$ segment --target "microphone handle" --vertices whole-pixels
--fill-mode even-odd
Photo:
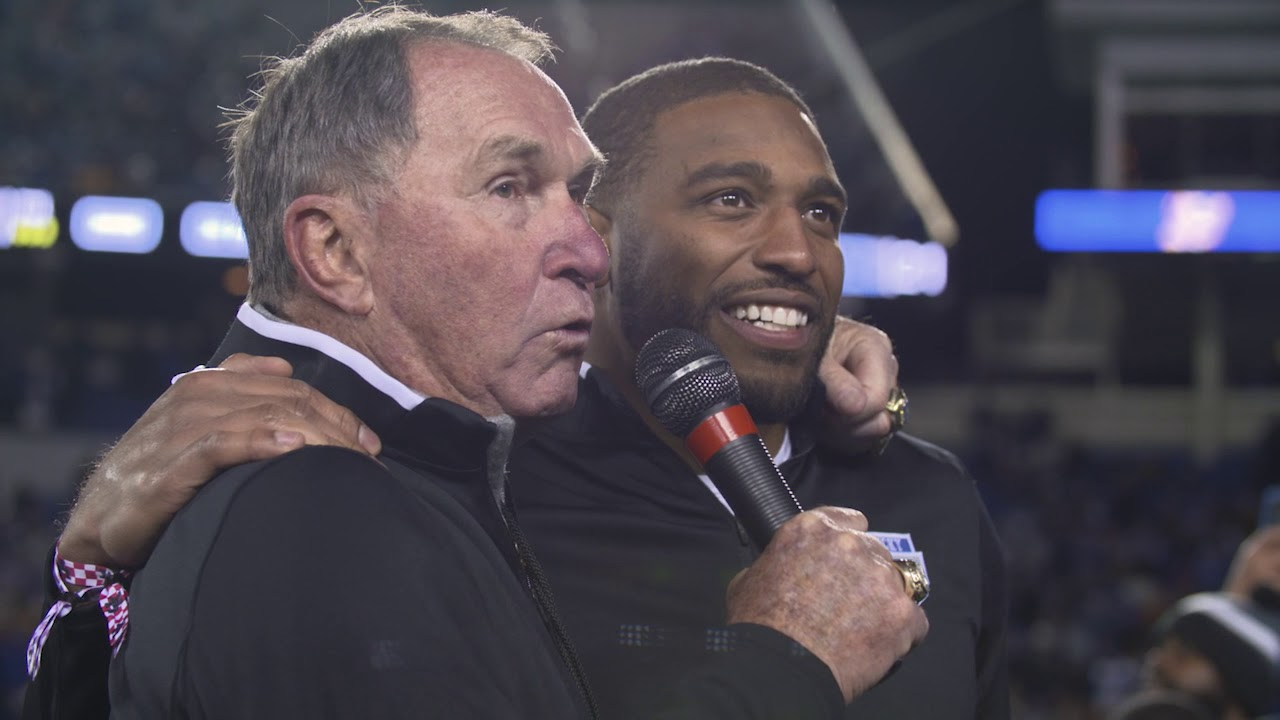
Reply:
[[[773,462],[759,435],[754,433],[739,436],[724,445],[703,463],[704,470],[732,509],[758,550],[763,551],[778,528],[789,519],[800,513],[802,509]]]

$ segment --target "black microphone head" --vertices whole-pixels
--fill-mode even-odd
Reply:
[[[730,365],[711,341],[696,332],[680,328],[672,328],[656,333],[638,352],[635,374],[637,386],[645,397],[654,415],[670,433],[683,438],[714,410],[726,405],[734,405],[742,402],[738,380]]]

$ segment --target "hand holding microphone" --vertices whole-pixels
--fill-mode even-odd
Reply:
[[[636,381],[655,417],[671,433],[682,438],[738,518],[758,550],[763,551],[776,531],[788,520],[803,510],[774,464],[742,399],[738,381],[731,366],[710,341],[695,332],[675,327],[655,334],[637,354]],[[908,592],[917,603],[922,603],[929,593],[928,580],[916,563],[908,559],[894,559]]]
[[[904,587],[904,577],[881,542],[866,533],[866,518],[855,510],[828,507],[803,512],[770,458],[741,400],[738,382],[729,364],[710,341],[689,330],[673,329],[658,333],[639,351],[635,379],[656,417],[669,432],[684,439],[762,554],[729,585],[726,600],[729,622],[764,625],[790,636],[828,665],[847,702],[877,682],[928,632],[928,620]]]

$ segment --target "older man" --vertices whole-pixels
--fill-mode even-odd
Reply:
[[[252,291],[215,360],[238,351],[284,356],[297,377],[356,412],[383,440],[380,463],[342,448],[314,447],[225,471],[178,514],[133,582],[127,639],[111,670],[111,702],[117,716],[326,717],[570,717],[594,714],[594,702],[539,566],[520,531],[508,499],[505,469],[515,418],[542,417],[572,407],[592,317],[591,287],[606,274],[607,256],[582,207],[601,162],[558,89],[535,65],[549,53],[546,39],[509,19],[483,14],[439,18],[394,8],[342,21],[316,38],[305,53],[270,70],[258,104],[237,121],[232,143],[235,196],[251,243]],[[751,711],[765,717],[830,713],[872,684],[925,633],[927,623],[858,512],[814,510],[788,523],[728,595],[726,647],[673,695],[667,708],[695,716]],[[58,560],[81,574],[97,570]]]

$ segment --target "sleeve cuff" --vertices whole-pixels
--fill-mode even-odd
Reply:
[[[729,627],[736,630],[742,649],[759,657],[755,670],[747,671],[758,673],[763,682],[770,675],[786,681],[786,685],[814,699],[820,699],[832,717],[842,717],[846,706],[839,686],[832,672],[824,662],[802,645],[783,633],[767,626],[745,623],[739,623]]]
[[[656,715],[664,720],[836,720],[844,716],[845,704],[837,682],[825,663],[786,635],[765,626],[743,623],[729,626],[724,634],[718,637],[711,658],[683,677],[659,704],[660,710]]]

